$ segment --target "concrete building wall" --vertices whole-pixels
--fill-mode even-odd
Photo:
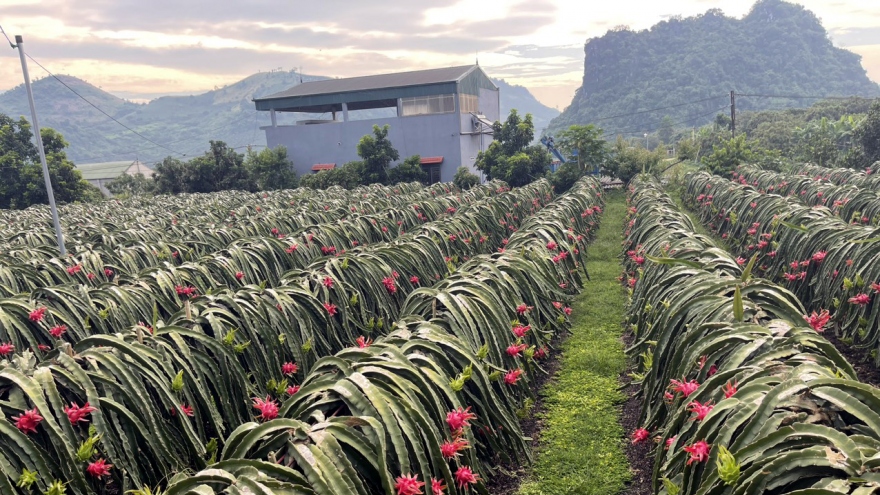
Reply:
[[[400,154],[402,160],[417,153],[422,156],[444,156],[441,168],[441,181],[452,181],[456,169],[461,165],[460,125],[458,112],[446,114],[424,115],[308,125],[270,126],[261,128],[266,132],[267,144],[270,148],[285,146],[298,174],[302,175],[311,174],[313,165],[320,163],[335,163],[338,167],[349,161],[359,160],[356,147],[363,135],[372,134],[372,125],[389,125],[389,139]]]
[[[500,90],[491,90],[480,87],[479,104],[481,112],[492,122],[502,120],[502,116],[500,114]]]

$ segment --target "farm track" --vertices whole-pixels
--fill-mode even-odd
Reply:
[[[623,195],[615,192],[608,199],[597,238],[590,246],[587,267],[590,278],[574,305],[575,314],[570,336],[563,343],[559,371],[541,394],[545,410],[534,414],[542,428],[537,441],[537,457],[532,473],[519,489],[520,494],[597,494],[607,495],[622,493],[631,476],[624,449],[624,431],[621,425],[621,405],[626,397],[620,389],[619,378],[626,367],[621,336],[625,297],[618,281],[621,228],[625,214],[625,205]]]

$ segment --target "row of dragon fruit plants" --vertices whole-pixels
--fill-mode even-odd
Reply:
[[[640,419],[642,427],[631,433],[633,443],[651,443],[654,461],[653,493],[665,495],[790,493],[803,495],[860,494],[874,493],[880,477],[880,390],[859,382],[849,362],[820,334],[824,321],[808,314],[794,293],[770,280],[757,278],[757,255],[744,262],[720,247],[709,237],[697,234],[689,218],[680,212],[654,178],[638,177],[629,189],[629,218],[625,233],[625,278],[632,292],[627,317],[636,338],[628,352],[636,361],[637,392],[643,404]],[[718,178],[712,179],[713,195]]]
[[[0,300],[0,333],[5,344],[0,376],[3,439],[0,443],[0,487],[4,493],[106,493],[164,487],[163,493],[208,493],[242,489],[258,493],[468,493],[486,493],[485,482],[502,462],[529,462],[529,452],[516,418],[530,404],[529,385],[549,352],[548,341],[568,324],[568,299],[580,287],[584,249],[592,237],[601,208],[601,189],[595,180],[584,179],[568,194],[555,199],[546,180],[515,190],[494,183],[487,194],[446,208],[436,221],[416,225],[390,240],[319,255],[309,264],[275,275],[278,281],[234,285],[205,267],[228,254],[228,247],[178,263],[173,256],[135,274],[120,274],[96,286],[76,279]],[[297,237],[338,230],[344,234],[348,224],[332,221],[302,228]],[[254,252],[247,262],[266,268],[275,254]]]
[[[869,349],[876,362],[880,364],[880,305],[877,300],[880,289],[880,235],[878,201],[873,192],[852,190],[845,186],[831,186],[815,180],[800,181],[794,176],[780,176],[747,169],[738,177],[744,184],[701,173],[689,176],[685,202],[698,211],[703,223],[722,237],[738,252],[740,262],[756,255],[758,272],[793,291],[810,311],[819,332],[827,326],[835,328],[843,341]],[[774,187],[787,195],[769,194],[769,188]],[[844,210],[848,205],[854,205],[852,210]]]

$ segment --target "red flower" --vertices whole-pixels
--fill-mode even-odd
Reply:
[[[530,310],[534,309],[533,308],[532,306],[527,306],[524,302],[516,307],[516,312],[521,315],[527,314]]]
[[[114,275],[114,271],[108,268],[105,268],[104,271],[106,277],[109,278],[110,278]]]
[[[711,412],[714,407],[711,403],[702,404],[697,401],[693,401],[687,405],[687,410],[690,412],[697,413],[693,420],[700,421],[704,419],[707,414]]]
[[[637,255],[632,258],[632,260],[638,265],[643,265],[645,261],[645,259],[644,257],[640,255]]]
[[[91,476],[99,479],[110,474],[110,469],[114,466],[111,464],[107,464],[103,458],[88,464],[86,471]]]
[[[36,433],[36,428],[44,418],[39,414],[36,408],[24,411],[21,415],[12,417],[11,419],[15,420],[15,427],[26,434],[31,433]]]
[[[534,354],[534,358],[537,359],[543,359],[547,356],[547,351],[545,347],[541,347],[536,350]]]
[[[336,250],[335,246],[322,246],[321,248],[322,254],[326,255],[333,254],[337,251]]]
[[[62,334],[66,332],[68,330],[67,329],[66,325],[61,324],[63,325],[57,325],[53,327],[49,330],[50,335],[55,338],[60,338]]]
[[[286,248],[285,251],[287,254],[291,254],[295,251],[297,250],[298,246],[299,245],[293,244]]]
[[[40,322],[44,318],[47,308],[43,307],[39,307],[29,313],[29,319],[34,322]]]
[[[509,385],[513,385],[517,383],[519,379],[523,372],[522,369],[517,368],[517,369],[509,371],[504,375],[504,381]]]
[[[95,274],[90,272],[86,275],[87,277],[87,279],[92,280],[95,278]]]
[[[737,386],[738,388],[738,382],[731,383],[729,381],[723,388],[725,398],[729,398],[733,396],[738,391]]]
[[[527,344],[511,344],[506,350],[507,354],[512,357],[517,357],[521,356],[522,351],[523,351],[528,347]]]
[[[830,315],[828,309],[823,309],[818,315],[814,310],[810,316],[804,316],[804,318],[815,331],[821,333],[826,325],[830,319]]]
[[[286,362],[281,366],[282,373],[286,376],[290,376],[297,373],[298,369],[298,364],[290,362]]]
[[[8,343],[4,343],[0,344],[0,356],[4,357],[12,353],[14,353],[15,347],[12,343],[6,342]]]
[[[710,367],[707,373],[707,377],[710,377],[714,375],[717,371],[717,365],[713,363]]]
[[[432,495],[444,495],[444,490],[447,488],[443,482],[439,480],[432,478],[431,487],[432,485]]]
[[[235,278],[240,281],[244,278],[244,273],[240,271],[239,271],[235,273]]]
[[[632,444],[637,444],[645,441],[649,439],[650,435],[649,431],[644,428],[638,428],[633,432],[631,436],[632,440]]]
[[[699,383],[694,380],[692,380],[685,382],[684,380],[680,381],[672,379],[670,386],[674,392],[678,392],[682,393],[684,397],[688,397],[688,396],[699,388]]]
[[[736,261],[737,265],[741,266],[745,264],[747,260],[741,257],[737,257],[735,261]]]
[[[709,454],[709,444],[702,440],[690,446],[685,446],[683,449],[691,455],[687,462],[687,466],[694,462],[704,462],[708,460]]]
[[[328,302],[324,302],[323,305],[324,309],[327,311],[330,316],[333,316],[337,314],[337,306]]]
[[[825,258],[828,252],[824,251],[820,251],[812,255],[812,261],[813,261],[817,263],[821,263]]]
[[[286,392],[289,395],[293,395],[297,393],[300,389],[300,385],[293,385],[287,387]]]
[[[82,264],[78,264],[67,268],[67,273],[71,275],[78,273],[82,270]]]
[[[570,307],[565,307],[563,310],[563,311],[566,315],[570,316],[572,312],[572,308]]]
[[[864,293],[860,293],[855,296],[848,299],[849,302],[854,304],[861,305],[867,305],[870,301],[870,296]]]
[[[460,407],[456,410],[451,411],[447,413],[446,420],[452,432],[457,432],[470,425],[469,421],[477,418],[477,416],[470,412],[471,407],[470,406],[465,409]]]
[[[460,452],[468,448],[468,443],[463,437],[457,437],[452,442],[448,441],[444,441],[440,448],[442,456],[447,459],[451,459],[460,456]]]
[[[421,488],[426,484],[418,480],[418,475],[403,475],[396,478],[395,488],[397,491],[397,495],[422,495],[423,493]]]
[[[74,403],[71,403],[70,407],[65,406],[62,410],[66,413],[71,424],[76,424],[79,422],[88,422],[84,417],[97,410],[86,402],[81,408]]]
[[[526,333],[530,330],[530,325],[523,326],[523,325],[518,324],[513,327],[512,331],[515,336],[519,338],[520,338],[524,337]]]
[[[470,484],[475,484],[479,482],[479,477],[471,471],[471,467],[463,466],[458,468],[454,475],[456,480],[456,483],[461,489]]]
[[[261,412],[260,419],[266,421],[277,418],[279,410],[278,405],[267,396],[265,400],[258,398],[253,398],[253,407],[257,409]]]
[[[190,417],[194,416],[194,411],[192,407],[186,404],[181,404],[180,407],[181,409],[185,415]],[[173,416],[176,416],[177,412],[177,410],[172,408],[171,412]]]
[[[562,309],[563,305],[561,302],[555,301],[551,304],[557,309]]]
[[[397,290],[397,288],[394,279],[391,277],[387,277],[383,278],[382,283],[385,287],[389,294],[395,294]]]
[[[364,348],[368,347],[373,343],[372,339],[365,338],[365,337],[361,335],[356,340],[356,342],[359,348]]]
[[[551,240],[551,241],[548,242],[546,246],[548,250],[556,250],[558,246],[555,242]]]
[[[417,276],[413,276],[410,278],[410,282],[415,285],[418,285],[419,283],[419,279]]]
[[[669,438],[668,438],[665,443],[665,450],[668,450],[676,440],[677,436],[673,436]]]

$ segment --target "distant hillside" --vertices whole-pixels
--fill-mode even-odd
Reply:
[[[803,7],[778,0],[760,0],[743,19],[727,17],[717,8],[702,15],[688,18],[674,18],[660,23],[647,30],[636,32],[621,27],[586,42],[583,81],[571,104],[550,126],[553,130],[576,124],[596,122],[610,133],[639,134],[656,130],[664,116],[668,115],[682,128],[709,122],[717,110],[729,103],[729,90],[744,94],[829,96],[834,95],[880,96],[880,87],[869,79],[858,55],[833,46],[819,19]],[[756,97],[740,97],[736,101],[738,110],[758,110],[808,106],[817,100]],[[702,100],[711,97],[718,97],[709,101],[617,118],[609,117]]]
[[[67,84],[94,104],[139,133],[175,151],[195,156],[208,149],[208,140],[221,140],[233,147],[242,147],[248,144],[266,145],[265,135],[258,127],[270,124],[268,112],[257,112],[251,99],[281,91],[300,83],[299,73],[279,71],[254,74],[236,83],[197,95],[160,97],[145,104],[134,103],[119,98],[75,77],[58,76]],[[59,130],[69,142],[68,156],[80,163],[138,159],[146,163],[152,163],[172,153],[167,149],[153,145],[110,120],[52,78],[43,78],[33,84],[36,104],[41,125]],[[503,114],[512,107],[523,113],[533,113],[537,128],[543,128],[559,112],[541,104],[523,87],[495,81],[501,88],[501,106]],[[15,116],[30,116],[23,84],[0,95],[0,113]],[[359,111],[351,118],[375,118],[387,113],[383,110]],[[292,115],[279,114],[279,123],[292,123]],[[327,77],[303,75],[302,81],[321,80]]]
[[[561,114],[558,110],[544,105],[537,100],[525,87],[508,83],[502,79],[493,79],[493,82],[499,87],[501,94],[501,115],[503,120],[506,117],[511,109],[516,109],[520,115],[524,115],[528,113],[532,114],[536,132],[536,136],[540,134],[542,130],[548,126],[551,120]]]

